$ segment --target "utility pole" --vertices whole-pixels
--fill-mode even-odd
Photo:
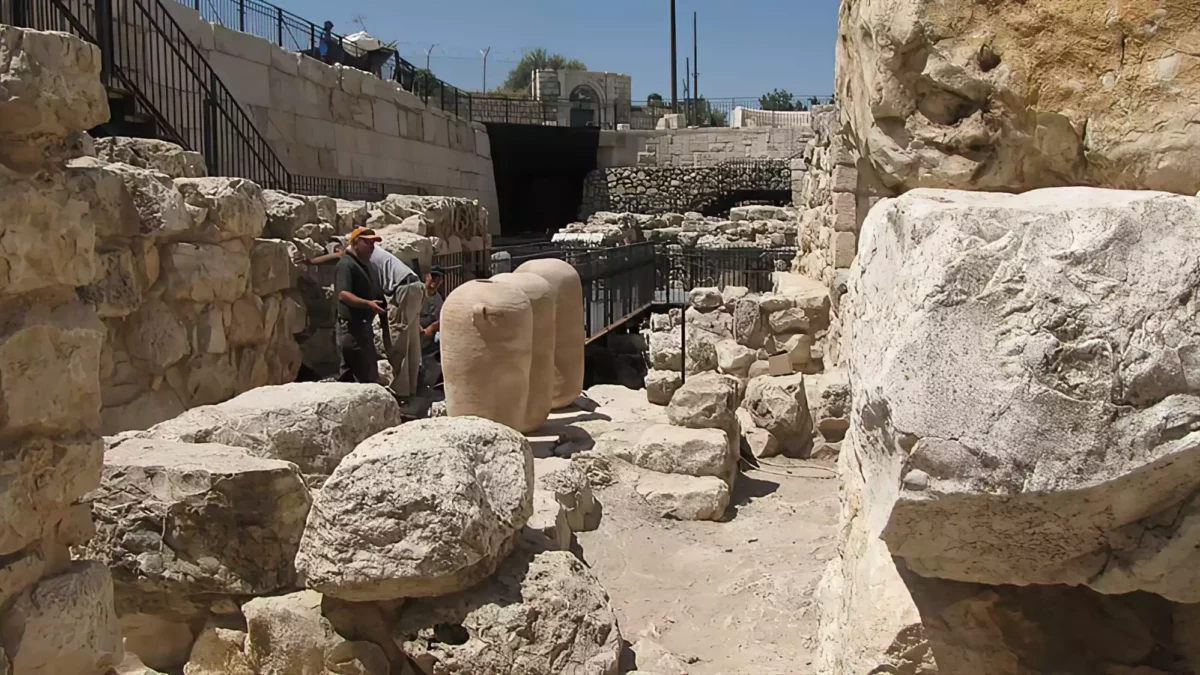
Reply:
[[[685,76],[683,80],[684,103],[685,113],[685,121],[689,127],[692,123],[692,100],[689,93],[690,73],[690,58],[685,55]]]
[[[483,76],[482,93],[485,94],[487,93],[486,81],[487,65],[487,58],[490,51],[490,45],[486,49],[480,50],[482,55],[483,61]]]
[[[692,90],[692,96],[696,103],[696,119],[695,123],[698,127],[700,124],[698,73],[698,53],[697,30],[697,12],[693,11],[693,45],[692,72],[693,83]]]
[[[426,62],[425,67],[426,71],[430,71],[430,61],[431,53],[438,44],[434,43],[425,51],[426,57]]]
[[[672,110],[673,114],[678,112],[678,105],[677,88],[678,84],[677,69],[676,17],[676,0],[670,0],[670,12],[671,58],[671,90]]]

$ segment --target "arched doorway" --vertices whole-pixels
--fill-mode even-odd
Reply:
[[[599,126],[600,121],[601,99],[594,88],[587,84],[577,86],[571,91],[569,98],[571,106],[570,113],[570,126],[574,127],[593,126]]]

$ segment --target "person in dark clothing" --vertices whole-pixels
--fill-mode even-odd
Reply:
[[[441,378],[439,333],[440,329],[440,316],[444,300],[440,291],[444,278],[444,271],[435,265],[425,276],[425,291],[420,313],[422,367],[423,373],[422,382],[427,386],[434,386]]]
[[[373,323],[376,316],[384,316],[386,311],[380,304],[383,295],[370,267],[369,259],[376,243],[382,240],[372,229],[361,227],[349,234],[347,246],[348,254],[339,258],[335,271],[335,294],[337,298],[337,321],[336,338],[341,356],[339,381],[346,382],[375,383],[378,378],[378,359],[374,339]]]
[[[333,38],[332,34],[333,22],[325,20],[318,48],[318,53],[322,61],[326,63],[332,63],[336,60],[334,52],[336,46],[340,46]]]

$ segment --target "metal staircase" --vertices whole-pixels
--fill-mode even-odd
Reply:
[[[164,0],[1,0],[0,19],[22,27],[69,32],[97,45],[102,55],[102,80],[109,92],[111,120],[91,132],[98,136],[120,135],[159,138],[202,153],[210,175],[249,178],[264,188],[356,199],[381,199],[384,195],[383,184],[290,174],[268,143],[164,5]]]

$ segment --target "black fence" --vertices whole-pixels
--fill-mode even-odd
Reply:
[[[753,293],[772,290],[774,272],[787,270],[797,253],[795,247],[770,249],[750,248],[700,249],[644,242],[606,248],[572,248],[546,242],[538,242],[489,251],[471,251],[435,256],[433,264],[441,267],[446,274],[443,291],[447,295],[466,281],[515,270],[525,261],[544,258],[559,258],[569,263],[579,272],[585,300],[585,324],[588,341],[593,340],[657,304],[684,305],[689,289],[707,286],[723,289],[728,286],[745,286]]]
[[[780,127],[806,126],[810,123],[805,116],[785,114],[791,112],[806,111],[814,105],[824,105],[833,103],[833,97],[827,95],[813,96],[806,95],[795,97],[789,111],[772,111],[764,109],[761,99],[752,97],[682,99],[678,101],[676,109],[672,109],[670,101],[655,99],[633,102],[628,122],[633,130],[651,130],[656,128],[659,120],[668,115],[676,112],[683,115],[683,126],[710,127],[728,127],[733,123],[734,111],[738,107],[757,112],[750,121],[750,125]],[[767,119],[761,119],[764,112]]]

